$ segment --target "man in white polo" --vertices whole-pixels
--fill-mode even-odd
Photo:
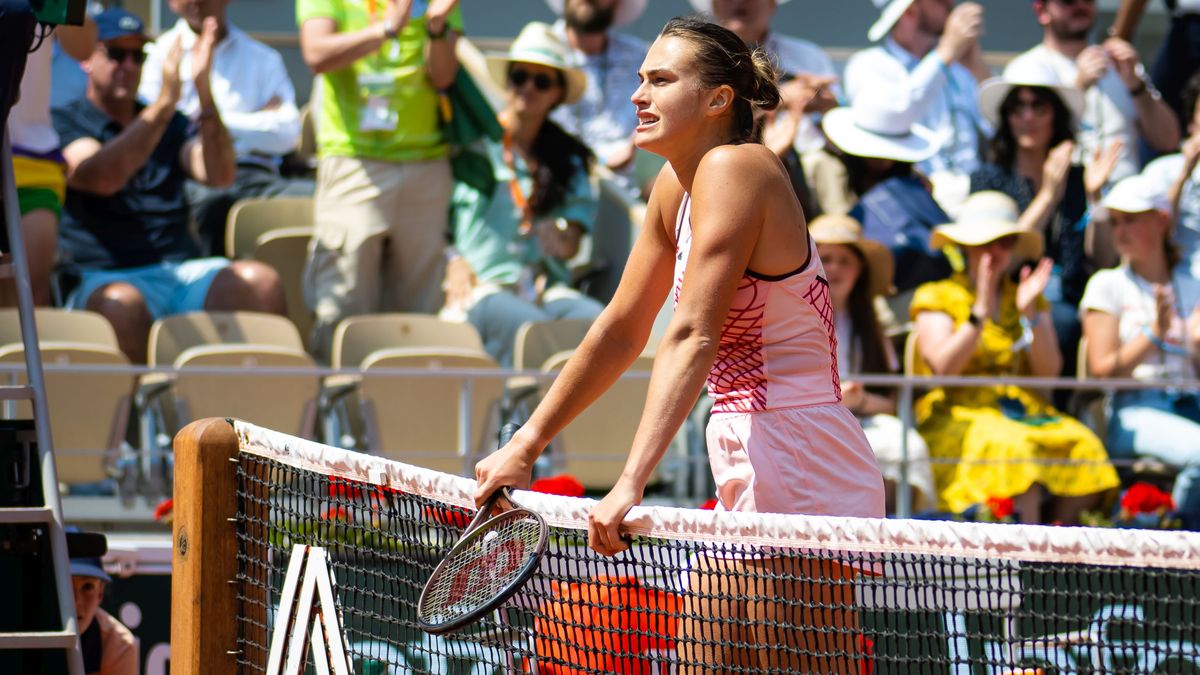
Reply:
[[[882,13],[868,32],[869,39],[883,43],[855,54],[848,63],[844,74],[846,91],[852,101],[865,91],[892,90],[902,96],[901,105],[916,112],[915,121],[938,134],[943,141],[937,153],[917,167],[934,181],[936,193],[940,183],[962,183],[951,187],[950,192],[962,192],[957,197],[965,198],[967,177],[981,163],[981,143],[991,136],[991,129],[980,113],[978,102],[978,84],[991,75],[983,61],[980,39],[984,31],[983,8],[973,1],[954,6],[953,0],[872,0]]]

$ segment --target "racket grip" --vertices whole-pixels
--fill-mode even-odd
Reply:
[[[502,447],[509,443],[517,431],[520,429],[521,425],[514,423],[506,423],[501,429],[499,433],[499,447]]]

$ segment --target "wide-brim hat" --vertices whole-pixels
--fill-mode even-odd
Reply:
[[[918,163],[930,158],[937,152],[941,144],[940,137],[926,127],[916,124],[905,124],[901,116],[878,106],[865,104],[836,108],[823,115],[822,127],[829,141],[847,154],[860,157],[888,159],[908,163]]]
[[[1022,228],[1019,223],[1020,212],[1017,203],[1006,194],[996,191],[981,191],[970,195],[960,208],[958,218],[955,222],[936,226],[931,234],[930,247],[936,250],[950,244],[965,246],[981,246],[1006,236],[1017,235],[1018,242],[1013,255],[1020,259],[1035,260],[1041,257],[1044,245],[1041,233]]]
[[[712,15],[713,0],[689,0],[693,8],[696,13]],[[777,0],[777,4],[787,4],[785,3],[791,0]]]
[[[1030,60],[1024,63],[1018,62],[1006,69],[1004,76],[987,80],[980,86],[979,99],[980,112],[994,128],[1000,127],[1001,107],[1012,90],[1021,87],[1038,87],[1051,90],[1057,95],[1071,114],[1074,122],[1078,122],[1083,115],[1085,103],[1084,94],[1078,88],[1062,83],[1056,74],[1046,64]]]
[[[865,261],[865,271],[869,280],[869,291],[871,295],[890,295],[893,289],[894,261],[890,250],[878,242],[863,237],[860,223],[849,215],[822,215],[813,220],[809,225],[809,233],[816,244],[834,244],[850,246],[858,251]]]
[[[876,42],[883,39],[891,30],[906,10],[912,5],[915,0],[874,0],[874,4],[882,11],[879,18],[873,23],[868,32],[869,41]]]
[[[644,12],[648,4],[648,0],[619,0],[614,16],[613,22],[615,26],[626,26],[637,20]],[[554,13],[561,16],[564,10],[565,0],[546,0],[547,4]]]
[[[585,72],[575,66],[574,59],[568,47],[554,32],[550,25],[542,22],[530,22],[523,28],[506,53],[487,55],[487,69],[495,84],[502,89],[507,89],[509,64],[516,62],[539,64],[559,70],[563,73],[566,86],[565,96],[563,102],[568,104],[576,102],[582,97],[587,85],[587,77]]]

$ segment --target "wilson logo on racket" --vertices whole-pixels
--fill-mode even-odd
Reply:
[[[492,550],[463,567],[452,580],[446,603],[454,605],[465,599],[473,598],[485,593],[500,579],[508,579],[527,562],[527,548],[523,540],[516,539],[497,544],[492,543]],[[488,541],[483,546],[488,547]]]
[[[517,591],[537,569],[548,542],[549,528],[540,514],[521,507],[513,500],[510,489],[505,486],[492,493],[458,540],[434,570],[421,593],[417,609],[418,624],[426,632],[440,634],[458,630],[496,609]],[[508,424],[500,432],[500,446],[504,445],[516,431],[516,425]],[[509,504],[511,509],[491,517],[502,496]]]

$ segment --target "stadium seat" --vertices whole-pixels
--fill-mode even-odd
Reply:
[[[228,215],[226,235],[226,255],[232,259],[242,259],[252,257],[261,235],[273,229],[313,226],[313,201],[311,197],[291,196],[280,196],[268,198],[243,199],[234,204]]]
[[[35,317],[39,340],[43,342],[49,341],[72,342],[118,348],[115,332],[108,320],[98,313],[80,310],[70,311],[62,309],[41,307],[36,309]],[[0,345],[21,344],[22,338],[18,310],[14,308],[0,309]]]
[[[49,367],[45,374],[46,397],[59,482],[69,485],[101,482],[113,475],[113,463],[125,438],[135,377],[132,373],[107,372],[102,373],[56,372]],[[45,366],[129,366],[128,360],[116,346],[114,336],[110,345],[92,343],[43,340],[39,343]],[[0,347],[0,364],[18,366],[2,375],[4,384],[18,385],[27,383],[24,344],[11,342]],[[5,401],[1,407],[3,419],[32,419],[32,411],[28,401]],[[88,339],[81,330],[80,340]]]
[[[191,420],[209,416],[242,418],[306,437],[313,437],[314,412],[319,391],[319,377],[270,373],[273,367],[316,367],[304,349],[297,329],[286,317],[254,312],[196,312],[162,318],[152,325],[148,348],[148,365],[174,367],[172,374],[150,373],[141,379],[136,399],[142,450],[149,457],[142,464],[151,467],[143,480],[148,492],[170,494],[169,471],[155,468],[168,466],[172,436]],[[244,374],[207,375],[191,371],[200,366],[243,368]]]
[[[552,442],[550,458],[555,471],[568,473],[576,477],[588,490],[607,490],[615,484],[625,465],[626,458],[642,415],[650,380],[645,377],[619,379],[613,386],[569,424]],[[566,351],[553,356],[544,363],[543,370],[547,372],[558,372],[573,353]],[[628,373],[649,373],[653,365],[653,356],[644,354],[638,357],[628,369]],[[657,467],[648,482],[656,483],[660,477]],[[551,384],[543,383],[543,395]]]
[[[474,327],[467,323],[446,321],[427,314],[388,313],[348,317],[339,323],[334,334],[332,346],[332,359],[334,368],[357,367],[362,365],[371,354],[377,350],[402,347],[415,348],[451,348],[466,349],[483,352],[482,341]]]
[[[499,404],[503,394],[503,380],[499,377],[470,379],[470,436],[465,436],[465,410],[461,403],[469,377],[437,374],[442,369],[498,370],[498,364],[482,350],[452,348],[396,348],[375,350],[362,364],[362,376],[358,391],[366,423],[368,448],[373,454],[453,474],[469,475],[474,462],[493,449],[499,424]],[[378,371],[390,368],[418,368],[431,370],[431,375],[385,376]]]
[[[307,346],[315,315],[306,305],[303,293],[303,276],[306,263],[308,245],[312,235],[312,227],[297,227],[272,230],[261,234],[254,251],[254,258],[274,268],[280,276],[284,288],[287,316],[295,326]]]
[[[193,312],[167,317],[156,321],[151,328],[148,347],[148,359],[151,366],[173,364],[184,351],[192,347],[215,344],[244,344],[267,345],[303,351],[303,344],[297,329],[287,318],[271,314],[252,312]]]
[[[275,374],[270,371],[276,368],[315,368],[315,363],[307,353],[293,348],[259,344],[219,344],[189,347],[176,358],[173,365],[177,370],[172,387],[178,408],[178,418],[183,423],[208,417],[234,417],[301,437],[312,438],[320,380],[314,375]],[[195,370],[204,367],[241,368],[242,374],[205,374]]]
[[[518,329],[515,339],[514,354],[514,370],[540,370],[549,358],[561,352],[575,349],[580,345],[593,321],[588,319],[562,319],[550,321],[527,322]]]

